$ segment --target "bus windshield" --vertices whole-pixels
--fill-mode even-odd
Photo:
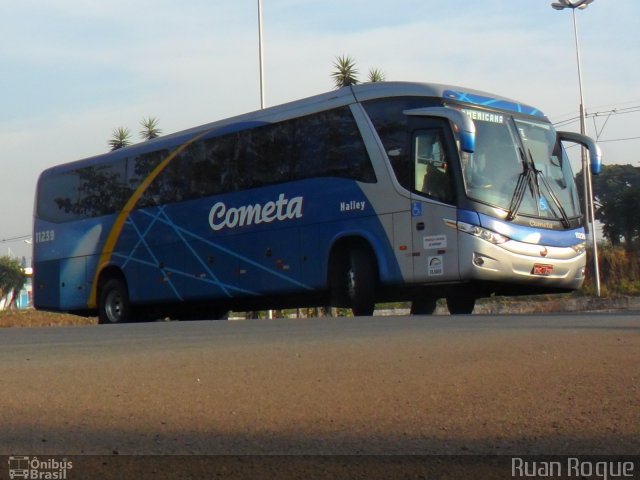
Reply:
[[[463,153],[463,170],[466,192],[470,198],[508,211],[514,216],[516,214],[554,219],[565,219],[580,216],[580,208],[571,166],[551,124],[538,121],[517,119],[505,114],[471,110],[464,110],[474,121],[477,131],[475,152],[471,154]],[[514,213],[514,197],[521,195]],[[528,170],[533,174],[524,179]]]

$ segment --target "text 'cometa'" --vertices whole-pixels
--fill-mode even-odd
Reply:
[[[262,204],[258,203],[244,206],[227,208],[227,205],[223,202],[217,202],[211,209],[209,215],[209,224],[214,231],[218,231],[226,228],[233,228],[276,221],[281,221],[303,217],[303,197],[299,196],[291,199],[286,198],[285,194],[281,193],[276,201],[272,201]]]

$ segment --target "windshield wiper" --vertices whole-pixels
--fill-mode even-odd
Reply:
[[[546,177],[542,171],[536,169],[534,164],[532,155],[530,150],[528,150],[528,154],[532,165],[534,165],[533,170],[535,176],[536,184],[541,180],[547,191],[551,199],[557,208],[560,213],[562,223],[565,227],[569,229],[570,223],[567,213],[557,196],[553,190]],[[538,185],[538,192],[539,198],[542,198],[542,194]],[[554,211],[552,210],[555,216],[558,217]]]
[[[522,159],[523,169],[518,178],[517,184],[510,202],[509,208],[506,220],[510,221],[515,218],[522,203],[528,185],[533,188],[533,181],[532,183],[534,173],[528,162],[525,161],[524,155],[522,149],[519,149],[521,158]]]
[[[559,216],[553,209],[552,212],[556,218],[560,218],[564,227],[569,228],[570,222],[566,211],[542,171],[536,169],[530,149],[528,150],[529,162],[523,160],[523,170],[519,175],[517,184],[509,206],[509,210],[505,220],[511,221],[516,217],[524,198],[527,187],[530,187],[534,198],[542,199],[542,193],[539,184],[540,179],[553,203],[561,214]],[[537,201],[538,214],[539,213],[540,205]],[[521,156],[524,157],[522,150],[520,150]]]
[[[517,184],[509,206],[509,210],[506,219],[509,221],[513,220],[517,214],[519,208],[522,203],[527,186],[529,177],[529,172],[528,168],[519,175]]]

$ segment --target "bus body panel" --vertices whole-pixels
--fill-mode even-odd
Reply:
[[[113,258],[129,278],[135,278],[131,286],[131,301],[150,304],[162,298],[176,301],[229,298],[310,291],[327,288],[327,265],[332,245],[343,237],[360,237],[368,242],[380,260],[382,278],[389,282],[402,281],[397,266],[385,260],[394,256],[391,247],[386,240],[388,233],[372,211],[369,201],[355,182],[335,179],[319,179],[283,186],[266,187],[260,192],[244,192],[187,204],[134,212],[123,233]],[[214,227],[235,222],[236,213],[249,205],[262,210],[279,199],[300,201],[299,218],[293,210],[282,219],[268,217],[270,221],[220,228],[219,232],[212,229],[211,216],[215,205],[224,204],[227,214],[224,218],[214,218]],[[149,292],[149,281],[156,283],[162,291]],[[253,220],[263,218],[254,214]]]
[[[414,281],[419,283],[442,282],[454,282],[460,280],[458,245],[458,238],[457,231],[451,228],[448,223],[456,218],[457,209],[453,206],[425,200],[415,195],[412,202],[411,217],[411,223],[405,227],[413,231],[413,248],[412,253],[414,272]]]
[[[124,273],[132,303],[144,304],[220,299],[288,293],[301,293],[327,288],[327,265],[332,246],[343,237],[361,238],[369,244],[378,259],[382,283],[402,283],[402,274],[396,263],[392,247],[386,239],[393,235],[374,213],[371,203],[356,182],[339,179],[313,179],[286,185],[279,185],[187,202],[135,210],[128,216],[111,257],[110,266],[115,266]],[[85,310],[92,280],[95,276],[99,255],[82,255],[54,250],[48,255],[64,257],[58,263],[36,261],[42,287],[35,296],[38,307],[59,310]],[[94,227],[78,242],[84,247],[75,249],[77,254],[100,251],[104,246],[105,228]],[[46,267],[48,263],[60,265],[60,271]],[[67,233],[71,237],[62,245],[71,245],[75,234]],[[59,303],[48,300],[48,296],[59,299]]]
[[[92,273],[96,270],[98,258],[97,254],[105,240],[109,228],[113,221],[113,216],[96,219],[87,219],[77,223],[59,224],[36,220],[35,225],[35,244],[34,249],[37,253],[34,257],[34,305],[40,309],[69,311],[86,309],[88,297],[92,281]]]

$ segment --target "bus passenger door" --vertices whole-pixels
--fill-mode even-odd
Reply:
[[[457,231],[454,227],[457,215],[452,175],[451,162],[454,153],[453,142],[446,123],[443,120],[420,118],[420,128],[414,131],[412,137],[413,187],[411,191],[411,224],[412,232],[414,281],[421,283],[439,283],[459,280]]]

